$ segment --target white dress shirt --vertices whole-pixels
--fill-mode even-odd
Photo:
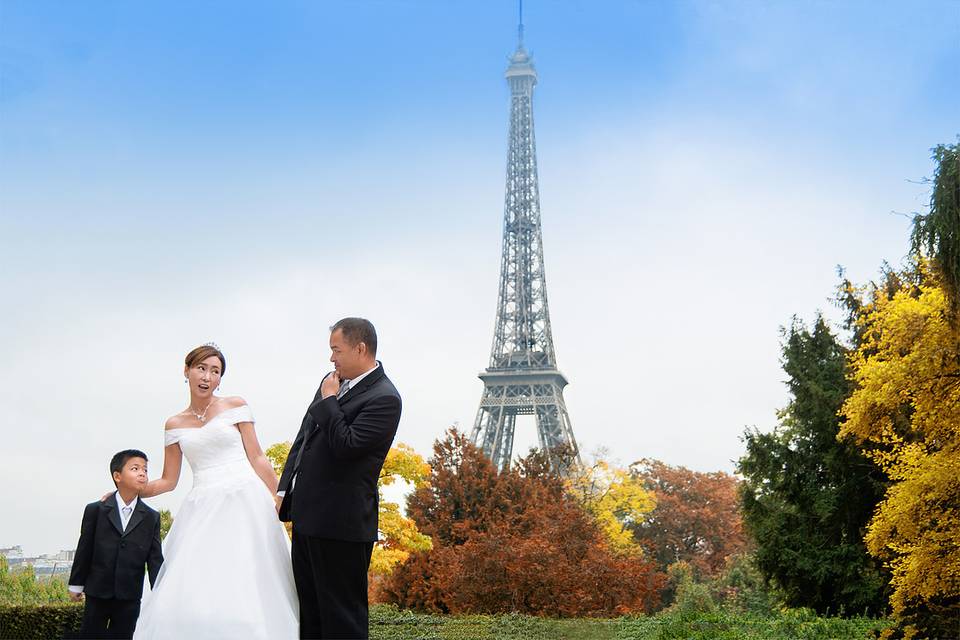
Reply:
[[[378,361],[374,366],[374,367],[352,379],[347,380],[351,389],[356,386],[359,382],[379,367]]]
[[[130,518],[138,503],[138,497],[134,496],[133,500],[128,504],[124,503],[123,500],[118,491],[115,493],[115,497],[119,511],[123,531],[125,531]],[[129,508],[125,515],[124,508]]]
[[[118,512],[121,522],[122,529],[125,530],[132,514],[136,507],[138,502],[138,497],[134,496],[133,500],[128,504],[125,503],[117,490],[114,495],[117,504]],[[76,593],[83,593],[83,585],[68,585],[68,591]],[[129,510],[125,516],[124,511],[125,506],[129,508]]]

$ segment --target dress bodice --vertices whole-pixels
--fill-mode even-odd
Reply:
[[[242,405],[224,411],[214,416],[204,426],[193,428],[177,428],[164,430],[165,447],[178,442],[194,474],[209,468],[235,462],[246,461],[246,455],[241,436],[235,425],[244,422],[255,422],[252,413],[248,405]]]

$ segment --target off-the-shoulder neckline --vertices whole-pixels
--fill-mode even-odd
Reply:
[[[199,430],[208,426],[221,416],[231,411],[248,407],[247,403],[226,409],[214,415],[203,424],[197,427],[182,427],[165,429],[164,431],[168,432],[184,430]]]

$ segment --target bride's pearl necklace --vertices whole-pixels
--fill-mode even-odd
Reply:
[[[212,404],[214,400],[213,397],[201,413],[194,410],[191,403],[190,411],[200,422],[204,422],[207,411]]]

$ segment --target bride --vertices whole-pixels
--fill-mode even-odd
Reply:
[[[152,591],[145,600],[134,636],[138,640],[161,638],[297,638],[299,626],[297,600],[292,572],[289,540],[276,515],[274,497],[279,479],[257,440],[252,413],[242,398],[213,396],[226,369],[224,354],[213,344],[195,348],[186,355],[184,373],[190,392],[190,406],[166,421],[163,476],[148,483],[140,496],[146,498],[173,490],[177,485],[184,455],[193,470],[194,481],[163,544],[165,560]]]

